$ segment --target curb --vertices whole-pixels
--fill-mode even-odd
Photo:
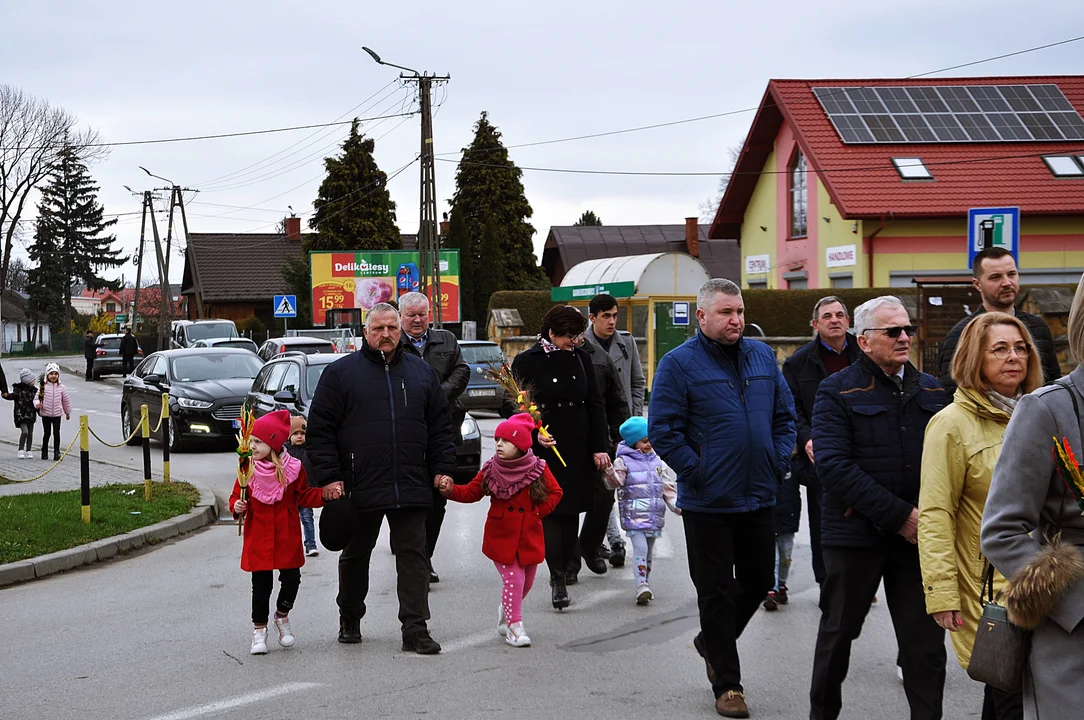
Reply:
[[[218,520],[218,511],[215,497],[212,491],[201,485],[186,481],[199,491],[200,497],[197,505],[187,513],[134,531],[84,545],[13,563],[0,565],[0,588],[45,577],[50,575],[106,560],[161,541],[199,529]]]
[[[100,378],[94,382],[102,383],[119,387],[123,387],[124,375],[119,375],[115,376],[111,375]],[[85,364],[81,367],[58,362],[58,364],[61,368],[64,371],[82,378],[85,374]]]

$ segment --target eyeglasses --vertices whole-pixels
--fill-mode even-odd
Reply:
[[[883,331],[888,338],[896,339],[905,331],[909,338],[916,335],[918,328],[914,325],[907,325],[905,326],[897,326],[877,328],[867,328],[862,332],[877,331]]]
[[[1021,343],[1011,347],[1004,345],[998,346],[988,352],[992,353],[997,359],[1004,360],[1010,357],[1010,353],[1015,353],[1018,357],[1027,358],[1031,351],[1031,346]]]

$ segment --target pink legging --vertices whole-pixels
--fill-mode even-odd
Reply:
[[[537,565],[520,566],[518,559],[513,564],[505,564],[493,561],[502,578],[503,586],[501,600],[506,620],[510,624],[522,621],[522,601],[530,591],[536,576]]]

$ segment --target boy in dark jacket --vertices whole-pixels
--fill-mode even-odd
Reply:
[[[13,415],[14,424],[21,432],[17,458],[30,458],[32,449],[34,427],[37,417],[37,412],[34,406],[34,398],[37,393],[36,378],[33,372],[27,368],[22,368],[20,372],[19,381],[12,385],[10,393],[4,391],[3,398],[14,402]]]
[[[292,413],[290,435],[288,441],[284,446],[284,451],[301,461],[308,478],[310,470],[308,458],[305,448],[307,426],[305,417],[296,413]],[[298,507],[303,531],[303,540],[306,556],[318,556],[319,552],[316,542],[313,509],[308,507]]]

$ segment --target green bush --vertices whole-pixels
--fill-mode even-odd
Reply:
[[[492,294],[489,301],[486,321],[487,327],[492,310],[506,308],[518,310],[524,323],[522,331],[524,335],[534,335],[538,333],[542,318],[546,312],[557,304],[550,299],[550,289],[545,290],[499,291]]]
[[[250,330],[253,334],[266,332],[266,327],[258,317],[254,316],[251,316],[237,323],[237,329],[242,336],[246,336]]]

